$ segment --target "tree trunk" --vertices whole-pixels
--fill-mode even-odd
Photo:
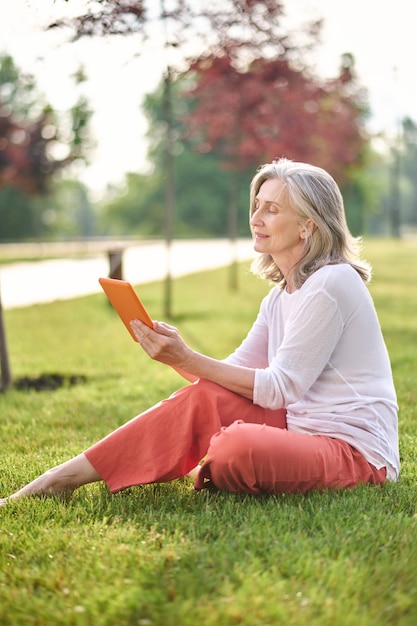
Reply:
[[[232,258],[229,270],[229,286],[232,291],[238,291],[238,271],[237,248],[238,226],[238,203],[239,189],[238,172],[233,169],[231,176],[231,184],[229,205],[228,218],[228,229],[232,252]]]
[[[171,73],[170,68],[168,65],[164,83],[164,116],[166,124],[165,149],[165,235],[167,263],[165,282],[164,313],[165,317],[169,319],[172,318],[172,287],[171,254],[172,244],[174,233],[175,194],[174,179],[173,130],[172,92]]]
[[[3,316],[3,311],[1,299],[1,292],[0,294],[0,360],[1,378],[1,382],[0,391],[4,391],[10,386],[11,382],[11,372],[9,362],[7,347],[5,326]]]

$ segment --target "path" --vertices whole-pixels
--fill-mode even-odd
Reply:
[[[66,258],[33,262],[15,263],[0,266],[0,284],[2,305],[5,310],[63,299],[69,299],[101,291],[97,278],[109,275],[109,263],[107,255],[103,253],[89,258]],[[233,246],[229,240],[206,240],[176,241],[171,245],[170,260],[171,274],[173,278],[207,269],[212,269],[228,265],[235,258],[240,261],[250,260],[253,256],[253,245],[251,239],[241,239]],[[162,242],[146,243],[126,248],[123,254],[123,278],[135,284],[147,283],[163,279],[166,275],[168,264],[166,245]]]

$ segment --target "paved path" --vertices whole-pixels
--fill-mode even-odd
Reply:
[[[89,258],[61,259],[9,264],[0,266],[0,281],[1,299],[4,310],[62,299],[69,299],[101,291],[97,278],[109,275],[109,262],[106,253]],[[123,278],[135,284],[147,283],[162,279],[167,275],[168,259],[173,278],[207,269],[211,269],[227,265],[235,258],[239,261],[250,260],[254,256],[252,240],[247,239],[237,241],[233,246],[229,240],[198,240],[173,242],[169,256],[164,242],[148,243],[127,248],[123,254]]]

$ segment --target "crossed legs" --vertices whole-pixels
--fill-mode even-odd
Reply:
[[[347,488],[363,483],[383,483],[386,477],[385,468],[377,469],[368,463],[360,453],[345,442],[327,437],[290,432],[286,430],[285,410],[274,411],[255,405],[250,401],[207,381],[199,381],[174,393],[170,398],[158,404],[121,427],[81,454],[47,472],[7,498],[0,499],[0,506],[11,500],[30,495],[71,494],[77,487],[103,479],[113,493],[130,486],[156,482],[166,482],[185,475],[203,458],[207,457],[196,479],[195,488],[200,489],[211,484],[223,491],[257,494],[261,493],[304,492],[310,489]]]

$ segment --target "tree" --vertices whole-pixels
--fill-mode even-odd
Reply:
[[[343,55],[340,76],[328,81],[319,80],[307,69],[293,63],[291,55],[252,59],[246,67],[237,67],[233,54],[209,55],[196,59],[191,68],[194,73],[194,83],[185,96],[191,98],[193,104],[185,119],[190,136],[197,138],[199,150],[204,153],[214,150],[222,154],[223,166],[232,172],[231,195],[229,214],[231,237],[236,233],[238,184],[236,173],[281,156],[314,163],[328,170],[342,186],[349,188],[349,198],[355,202],[355,216],[362,205],[356,201],[362,197],[363,188],[357,185],[358,179],[355,175],[363,165],[368,141],[364,124],[368,112],[364,92],[356,82],[353,56]],[[355,228],[360,224],[356,219]]]
[[[227,237],[227,211],[230,189],[230,173],[222,170],[219,156],[212,153],[197,156],[187,143],[183,143],[181,152],[176,155],[174,162],[174,173],[176,184],[176,204],[175,237]],[[123,185],[110,188],[111,199],[104,200],[100,212],[99,231],[113,235],[124,235],[146,237],[162,237],[164,233],[164,195],[163,172],[156,166],[150,174],[127,173]],[[250,173],[240,176],[240,192],[239,207],[243,209],[239,211],[239,236],[248,236],[248,192]]]
[[[50,239],[71,239],[88,238],[94,234],[96,218],[90,201],[87,187],[81,182],[75,179],[64,178],[53,183],[47,197],[35,202],[41,204],[40,211],[44,228],[44,237]]]
[[[0,392],[6,391],[10,385],[12,378],[10,366],[9,357],[7,346],[5,326],[4,323],[2,303],[1,298],[1,292],[0,295]]]
[[[286,66],[280,61],[257,61],[245,71],[236,72],[228,58],[215,58],[212,63],[199,62],[195,67],[202,67],[201,73],[182,75],[173,82],[174,123],[173,130],[174,169],[176,185],[176,236],[201,235],[225,236],[228,231],[227,214],[231,191],[237,190],[234,202],[237,234],[247,234],[247,192],[251,176],[259,163],[284,154],[289,157],[308,160],[304,154],[313,152],[338,178],[344,187],[350,224],[354,233],[362,232],[364,223],[363,206],[370,207],[376,202],[371,196],[374,181],[363,173],[360,163],[372,159],[362,128],[362,97],[346,103],[345,109],[352,111],[349,126],[342,106],[330,121],[332,132],[322,132],[322,126],[328,114],[327,99],[332,99],[335,108],[339,98],[349,100],[345,92],[356,93],[351,84],[341,92],[339,81],[331,81],[326,87],[326,105],[322,114],[318,103],[312,100],[314,94],[323,94],[322,83]],[[147,177],[131,174],[127,179],[127,193],[114,203],[112,213],[127,232],[161,234],[163,214],[164,131],[162,83],[153,93],[146,96],[144,106],[149,126],[149,144],[148,159],[153,165],[153,172]],[[336,170],[329,160],[329,153],[335,160],[339,141],[343,146],[343,154]]]
[[[197,138],[199,151],[205,152],[215,149],[222,154],[225,167],[229,169],[245,169],[283,155],[296,160],[310,161],[328,170],[341,184],[349,178],[350,168],[361,164],[368,139],[364,129],[364,122],[367,111],[362,91],[355,86],[352,59],[349,66],[344,63],[340,76],[326,82],[315,78],[306,71],[292,66],[290,60],[281,57],[270,59],[259,58],[253,61],[244,69],[236,69],[231,57],[210,55],[196,60],[191,68],[195,74],[195,82],[186,95],[194,101],[185,119],[190,136]]]
[[[401,159],[401,173],[404,180],[403,185],[405,187],[402,194],[402,208],[403,212],[402,219],[402,223],[410,226],[415,230],[417,226],[417,133],[417,123],[409,117],[402,119],[402,130],[403,152]]]
[[[192,0],[172,0],[166,4],[163,0],[159,3],[159,9],[153,0],[92,0],[86,4],[90,10],[83,14],[74,18],[56,20],[48,28],[67,27],[72,30],[74,40],[87,36],[129,35],[134,33],[138,38],[138,44],[143,44],[155,31],[155,24],[159,22],[166,35],[162,40],[171,48],[180,49],[181,55],[176,55],[180,62],[185,58],[197,57],[209,46],[212,51],[217,53],[233,46],[237,53],[257,50],[256,57],[263,51],[274,49],[280,53],[290,53],[296,55],[300,50],[310,48],[309,33],[318,33],[320,22],[314,22],[302,33],[298,32],[296,38],[290,37],[281,24],[284,13],[282,0],[213,0],[209,3]],[[301,45],[301,35],[306,41]],[[196,49],[197,41],[200,49]]]
[[[283,4],[278,0],[215,0],[209,3],[196,2],[192,0],[172,0],[167,8],[165,2],[161,0],[159,13],[155,13],[155,3],[148,3],[143,0],[100,0],[90,4],[95,9],[73,19],[56,21],[51,27],[68,26],[73,27],[74,39],[84,36],[123,35],[135,33],[144,41],[148,32],[148,24],[159,20],[163,28],[163,41],[167,54],[173,50],[180,51],[184,59],[190,56],[190,41],[199,42],[202,47],[200,51],[193,51],[192,56],[199,56],[202,49],[210,48],[217,56],[226,51],[229,55],[233,54],[236,62],[249,57],[261,57],[275,50],[280,54],[297,56],[301,49],[299,40],[296,46],[282,27]],[[164,84],[164,118],[166,123],[165,146],[165,231],[168,250],[172,239],[174,219],[174,167],[172,151],[172,102],[171,97],[172,75],[172,64],[168,58]],[[235,206],[237,191],[236,176],[232,177],[231,205]],[[231,232],[235,235],[237,221],[236,208],[230,214]],[[315,23],[306,30],[314,39],[320,24]],[[170,278],[168,269],[166,288],[170,290]],[[165,313],[169,315],[171,307],[168,303]],[[304,49],[312,44],[307,39]]]
[[[85,159],[85,152],[91,147],[88,131],[88,123],[91,116],[86,99],[81,95],[68,112],[67,116],[59,116],[38,92],[32,76],[24,74],[19,70],[10,56],[3,54],[0,58],[0,206],[1,226],[0,239],[11,240],[43,235],[44,227],[41,216],[33,199],[39,196],[45,196],[55,175],[76,162]],[[81,69],[74,78],[78,86],[84,79]]]
[[[162,237],[164,230],[164,210],[163,183],[160,173],[154,172],[146,175],[142,175],[135,172],[130,172],[125,175],[125,182],[121,187],[113,186],[109,189],[112,199],[104,201],[100,214],[100,227],[102,232],[112,235],[123,235],[149,237]]]
[[[91,113],[88,109],[86,100],[81,96],[69,111],[69,123],[60,125],[59,117],[49,104],[37,93],[33,78],[20,72],[11,56],[2,54],[0,61],[0,240],[15,240],[37,236],[43,236],[51,224],[45,219],[48,214],[38,201],[41,196],[45,197],[55,174],[75,162],[84,158],[84,151],[88,143],[88,123]],[[11,382],[10,368],[7,349],[5,327],[2,312],[0,295],[0,350],[1,390],[5,390]],[[77,85],[84,80],[81,69],[75,77]]]
[[[187,77],[180,76],[173,83],[173,134],[174,170],[176,201],[175,237],[225,237],[228,233],[227,210],[230,192],[230,173],[222,167],[221,156],[215,150],[208,153],[197,153],[197,142],[187,134],[186,113],[193,104],[182,95],[189,82]],[[121,235],[160,236],[164,235],[164,140],[165,126],[163,110],[163,86],[162,81],[154,92],[146,96],[143,105],[148,121],[148,146],[147,161],[153,165],[149,174],[128,173],[122,186],[109,189],[110,200],[105,201],[101,211],[102,228],[104,232]],[[239,235],[248,236],[248,188],[253,169],[239,174],[239,202],[238,229]]]

